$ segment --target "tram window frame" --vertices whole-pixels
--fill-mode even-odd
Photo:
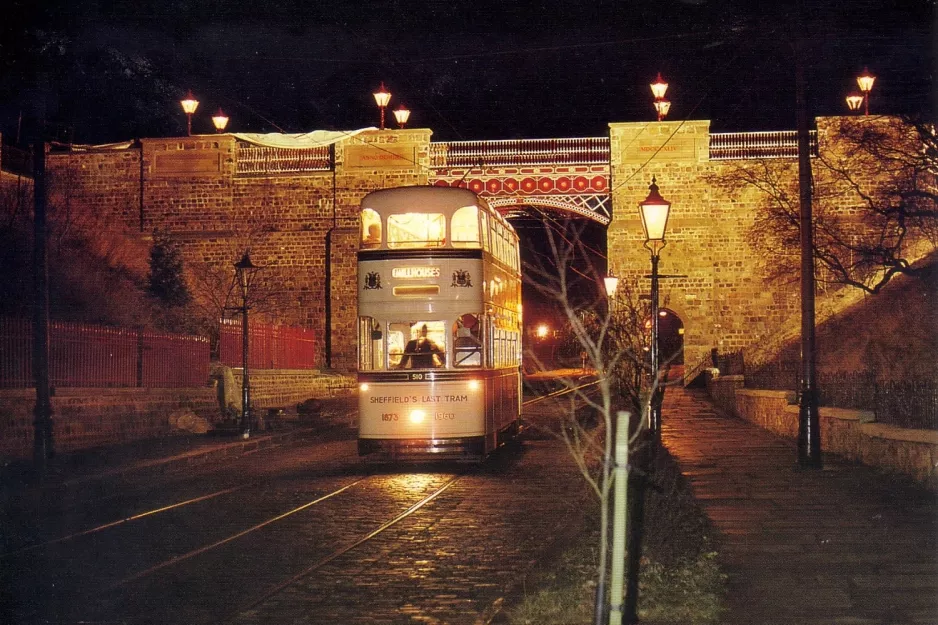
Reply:
[[[381,216],[375,209],[365,208],[361,212],[361,239],[360,244],[363,249],[375,249],[381,247],[383,236],[383,232]]]
[[[444,213],[403,212],[387,214],[387,245],[389,249],[417,249],[444,246],[446,242],[448,221]],[[416,223],[406,223],[406,219]]]
[[[472,313],[467,313],[458,317],[453,326],[453,366],[457,368],[470,367],[481,367],[483,363],[482,353],[483,349],[483,344],[480,332],[482,326],[479,316]]]
[[[386,359],[385,342],[380,324],[376,318],[362,315],[359,319],[359,369],[367,371],[381,371],[386,369]]]
[[[474,248],[480,246],[479,207],[475,205],[470,205],[456,209],[453,213],[450,219],[450,237],[453,247],[464,248]]]

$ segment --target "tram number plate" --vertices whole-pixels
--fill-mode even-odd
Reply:
[[[409,373],[407,378],[411,381],[417,381],[434,380],[435,378],[433,372],[429,372],[425,373]]]
[[[382,421],[390,422],[391,421],[398,421],[400,416],[396,413],[383,413],[381,416]]]

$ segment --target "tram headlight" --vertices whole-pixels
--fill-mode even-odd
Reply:
[[[415,424],[419,424],[423,422],[426,418],[426,413],[424,410],[416,409],[411,412],[409,416],[411,423]]]
[[[468,383],[468,389],[471,391],[476,391],[480,389],[481,385],[479,381],[477,380],[470,380]]]
[[[359,387],[360,391],[363,392],[367,392],[369,389],[369,385],[366,383],[361,383]]]

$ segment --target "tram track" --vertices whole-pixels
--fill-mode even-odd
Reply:
[[[189,572],[202,568],[200,557],[219,552],[216,562],[232,558],[250,559],[252,551],[265,548],[266,540],[244,541],[251,535],[276,525],[361,486],[369,485],[379,491],[387,474],[370,472],[301,504],[179,554],[165,557],[143,569],[124,575],[115,581],[107,580],[108,570],[90,574],[87,581],[82,582],[84,595],[90,602],[63,595],[65,601],[85,604],[74,606],[75,621],[88,620],[84,610],[90,610],[95,617],[114,618],[106,606],[103,614],[97,615],[103,605],[121,606],[121,596],[134,596],[140,584],[166,584],[176,576],[178,567],[188,562],[192,568],[181,574],[184,579]],[[328,549],[328,538],[320,545],[304,545],[305,550],[324,552],[316,555],[315,561],[298,572],[294,570],[286,577],[262,591],[261,595],[238,607],[229,616],[233,619],[240,613],[260,604],[345,554],[365,544],[427,505],[465,476],[472,469],[464,469],[394,515],[371,523],[373,528],[336,548]],[[12,565],[19,559],[65,543],[104,535],[123,526],[170,511],[183,511],[186,507],[199,502],[218,501],[221,497],[245,491],[250,484],[239,487],[224,489],[137,514],[4,554],[0,559]],[[344,507],[335,512],[323,512],[319,515],[338,519],[346,513]],[[25,622],[41,619],[40,609],[25,615]],[[122,542],[130,552],[135,534]],[[121,613],[121,618],[129,617],[129,622],[134,622],[134,615]],[[189,512],[190,519],[199,513]],[[162,580],[148,582],[156,577]]]

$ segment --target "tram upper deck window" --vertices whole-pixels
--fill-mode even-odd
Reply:
[[[473,205],[460,208],[453,213],[451,224],[451,229],[453,246],[465,248],[467,247],[478,248],[480,243],[479,238],[479,211],[477,207]]]
[[[441,246],[445,244],[446,238],[446,220],[444,215],[440,213],[402,213],[388,215],[387,222],[387,238],[388,246],[393,249],[415,249]]]
[[[361,213],[362,236],[361,245],[363,249],[374,249],[380,247],[382,236],[381,218],[377,212],[371,209],[363,209]]]

